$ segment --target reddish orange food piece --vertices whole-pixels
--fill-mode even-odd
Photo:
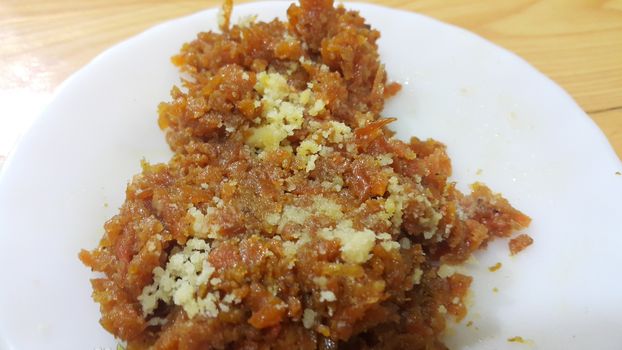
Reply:
[[[532,244],[533,244],[533,238],[526,234],[521,234],[514,238],[509,241],[509,247],[511,254],[511,255],[515,255],[525,249]]]
[[[279,325],[287,310],[283,301],[275,297],[271,293],[261,288],[263,287],[254,284],[251,288],[251,293],[249,296],[249,303],[253,312],[248,321],[252,326],[258,329],[262,329],[274,326]]]

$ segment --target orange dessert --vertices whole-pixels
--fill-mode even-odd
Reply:
[[[221,33],[201,33],[172,59],[186,76],[181,87],[173,87],[171,101],[159,105],[159,123],[174,154],[169,164],[145,164],[127,187],[125,201],[118,214],[105,224],[105,234],[96,250],[80,252],[81,261],[104,276],[92,280],[94,298],[101,306],[103,327],[135,349],[445,349],[441,337],[448,316],[461,319],[467,313],[463,301],[472,277],[450,272],[448,265],[462,263],[494,237],[506,237],[529,224],[530,219],[482,184],[474,184],[471,195],[462,195],[449,180],[451,165],[443,144],[433,140],[398,141],[387,127],[394,119],[380,117],[385,99],[398,92],[399,84],[387,83],[386,73],[379,59],[376,42],[380,35],[356,12],[333,6],[332,0],[302,0],[287,9],[288,21],[252,22],[229,27],[230,2],[226,7]]]

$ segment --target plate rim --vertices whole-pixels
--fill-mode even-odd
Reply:
[[[44,118],[50,118],[48,111],[51,105],[59,96],[71,88],[72,84],[87,75],[94,65],[112,55],[116,55],[121,50],[132,45],[146,35],[150,35],[162,30],[174,22],[180,22],[195,16],[204,16],[208,12],[212,12],[216,8],[210,8],[184,16],[168,20],[151,27],[118,43],[113,45],[97,55],[91,60],[63,81],[54,91],[49,101],[28,128],[14,145],[0,170],[0,189],[4,186],[4,179],[11,170],[12,162],[19,157],[22,150],[26,147],[24,142],[30,139],[34,129],[40,126]],[[350,8],[359,10],[366,7],[410,16],[414,15],[426,21],[431,21],[438,25],[449,26],[453,31],[457,30],[477,41],[492,48],[510,58],[518,64],[522,65],[526,69],[530,69],[549,85],[556,90],[556,94],[570,102],[574,109],[578,109],[582,114],[581,118],[586,125],[591,125],[590,137],[599,138],[599,147],[609,150],[607,159],[611,159],[612,163],[618,166],[622,165],[613,148],[603,132],[594,121],[562,87],[523,58],[509,50],[477,34],[462,28],[419,13],[372,4],[346,2],[345,5]],[[235,7],[253,7],[266,5],[271,6],[280,3],[291,3],[288,1],[262,1],[238,5]],[[4,345],[4,338],[0,335],[0,345]],[[0,234],[0,240],[6,235]]]

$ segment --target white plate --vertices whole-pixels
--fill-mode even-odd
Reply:
[[[471,182],[482,180],[534,218],[530,231],[536,244],[514,258],[509,258],[506,242],[493,243],[470,269],[474,275],[473,306],[462,326],[452,326],[446,338],[452,348],[475,349],[526,348],[506,341],[516,335],[532,341],[532,349],[619,349],[622,342],[622,280],[618,269],[622,264],[622,233],[620,229],[622,187],[621,164],[601,132],[564,91],[516,56],[468,32],[419,15],[370,5],[353,4],[382,34],[379,47],[391,78],[405,84],[402,92],[388,104],[384,115],[399,117],[395,127],[401,137],[433,137],[446,143],[454,165],[454,178],[463,190]],[[166,161],[171,156],[156,122],[156,105],[169,98],[168,91],[180,79],[169,59],[185,41],[192,40],[197,32],[215,29],[216,11],[211,10],[160,25],[103,53],[62,85],[49,107],[36,122],[4,166],[0,179],[0,264],[2,271],[0,289],[0,349],[89,349],[115,346],[115,340],[98,325],[99,307],[91,300],[90,271],[77,261],[79,249],[95,247],[103,231],[102,224],[117,211],[124,198],[124,189],[131,176],[139,171],[139,160],[143,157],[152,162]],[[284,15],[287,3],[264,2],[236,7],[233,18],[258,12],[262,20]],[[486,268],[499,260],[504,267],[494,274]],[[474,325],[466,329],[464,325],[470,319]]]

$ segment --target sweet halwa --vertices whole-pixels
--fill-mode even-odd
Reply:
[[[394,119],[380,117],[385,99],[398,92],[399,84],[388,83],[384,66],[380,63],[376,42],[380,35],[356,12],[333,6],[333,0],[302,0],[287,9],[288,21],[255,22],[252,18],[239,25],[229,26],[230,3],[222,19],[222,33],[206,32],[184,45],[173,61],[185,75],[181,87],[173,87],[170,101],[159,105],[159,123],[174,154],[169,164],[142,164],[142,172],[131,179],[121,211],[105,224],[105,233],[97,249],[79,253],[83,263],[104,275],[92,280],[94,298],[101,306],[103,328],[126,342],[129,349],[445,349],[441,338],[447,317],[462,319],[466,313],[464,299],[472,279],[452,269],[495,237],[506,237],[529,224],[530,219],[482,184],[474,184],[470,195],[462,195],[449,180],[451,165],[442,143],[414,138],[407,142],[396,139],[387,127]]]

